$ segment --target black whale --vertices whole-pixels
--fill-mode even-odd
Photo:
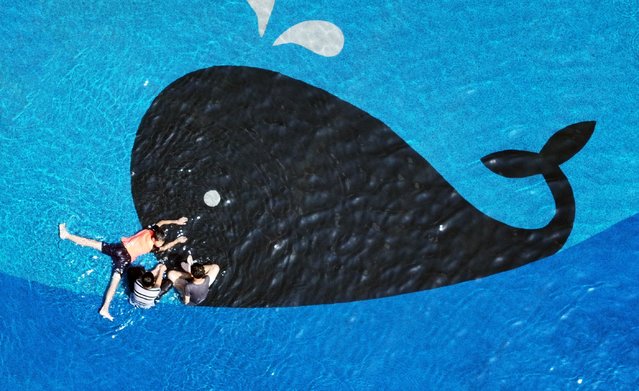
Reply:
[[[511,178],[542,174],[555,198],[556,216],[541,229],[520,229],[500,223],[477,210],[456,192],[430,164],[382,122],[325,91],[280,74],[254,67],[212,67],[191,73],[172,83],[156,98],[142,120],[135,141],[131,165],[133,197],[141,223],[148,224],[159,219],[185,215],[191,219],[182,231],[189,237],[188,248],[196,258],[219,263],[223,270],[205,304],[213,306],[250,307],[294,306],[371,299],[445,286],[512,269],[551,255],[562,247],[571,232],[575,214],[573,192],[559,165],[579,151],[593,133],[595,122],[576,123],[556,133],[539,152],[502,151],[481,159],[491,170]],[[205,205],[203,195],[212,188],[221,194],[221,202],[216,208]]]

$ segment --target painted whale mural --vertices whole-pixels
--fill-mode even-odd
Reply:
[[[584,147],[594,130],[595,122],[575,123],[555,133],[538,153],[512,150],[497,152],[481,159],[495,173],[514,178],[542,174],[557,204],[555,215],[545,227],[534,229],[515,228],[497,221],[474,208],[422,157],[380,120],[323,90],[278,73],[258,68],[226,66],[198,70],[177,80],[160,93],[143,118],[135,140],[131,161],[133,199],[142,224],[149,224],[162,218],[186,215],[191,219],[182,232],[190,238],[185,249],[203,261],[219,263],[223,270],[204,304],[214,306],[249,307],[295,306],[371,299],[441,287],[506,271],[552,255],[564,245],[572,229],[575,213],[574,192],[559,166]],[[166,260],[175,267],[183,254],[177,253]]]

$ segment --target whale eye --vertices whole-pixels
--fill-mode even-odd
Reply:
[[[210,190],[205,193],[203,198],[206,205],[210,207],[214,207],[218,205],[221,199],[219,192],[215,190]]]

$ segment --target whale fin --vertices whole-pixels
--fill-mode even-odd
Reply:
[[[544,163],[543,158],[540,154],[532,152],[517,150],[506,150],[494,153],[485,156],[481,159],[482,163],[493,172],[508,178],[522,178],[542,173]]]
[[[543,147],[540,152],[544,159],[556,165],[560,165],[571,158],[583,148],[593,134],[596,122],[594,121],[588,121],[570,125],[555,133],[546,143]]]
[[[555,133],[546,143],[539,153],[517,150],[506,150],[490,154],[481,159],[482,163],[493,172],[508,178],[521,178],[546,173],[573,157],[587,143],[593,132],[595,125],[595,121],[587,121],[574,124],[564,128]]]

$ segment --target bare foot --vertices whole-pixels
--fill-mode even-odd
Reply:
[[[66,223],[62,223],[60,224],[59,225],[59,237],[62,239],[67,239],[69,236],[69,234],[66,228]]]
[[[101,308],[99,312],[99,313],[102,317],[111,321],[115,320],[114,319],[110,314],[107,308]]]

